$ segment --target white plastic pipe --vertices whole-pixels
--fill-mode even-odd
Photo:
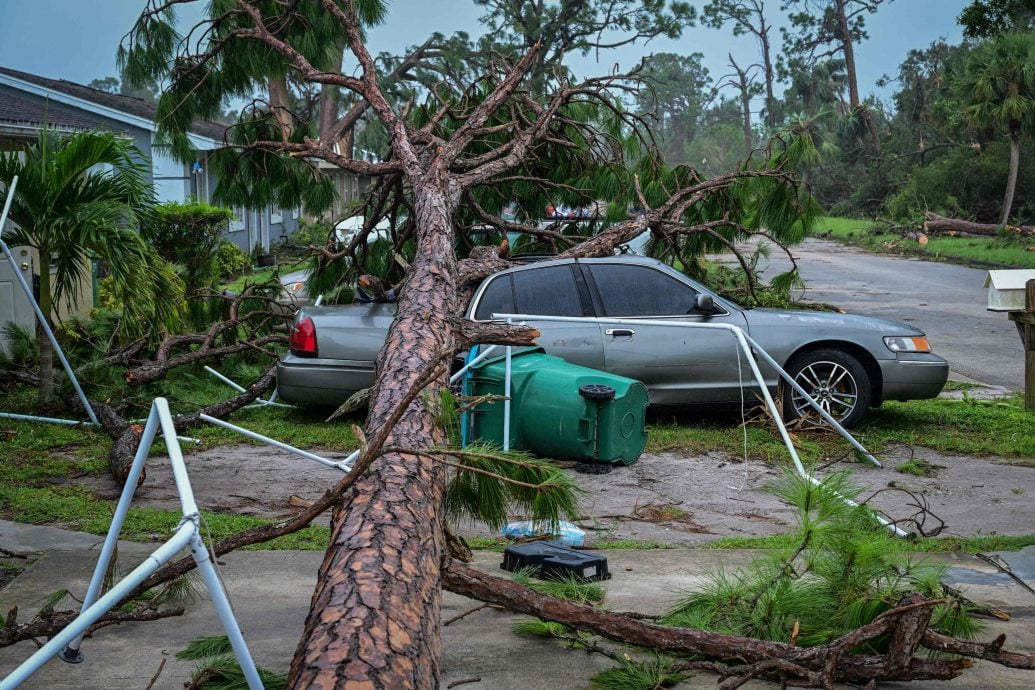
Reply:
[[[849,432],[809,394],[754,340],[746,332],[742,335],[753,348],[753,353],[760,356],[797,392],[802,395],[812,408],[817,411],[824,420],[829,424],[872,464],[879,468],[884,466]]]
[[[216,370],[206,365],[203,369],[240,393],[247,393],[246,389]],[[274,406],[288,408],[294,408],[294,405],[276,402],[274,400],[276,393],[275,391],[268,401],[261,398],[256,399],[254,404],[258,406]]]
[[[196,534],[196,525],[189,521],[183,521],[172,538],[160,547],[90,607],[83,610],[78,617],[0,682],[0,690],[11,690],[19,686],[70,643],[84,634],[86,630],[160,567],[174,557],[189,544]]]
[[[216,571],[207,548],[197,531],[196,524],[191,546],[191,554],[198,566],[199,571],[211,597],[212,602],[243,672],[250,690],[263,690],[264,687],[228,598]]]
[[[19,177],[15,175],[7,190],[7,196],[3,210],[0,214],[0,249],[6,257],[12,269],[14,275],[34,310],[38,322],[45,332],[83,405],[91,422],[98,425],[98,419],[53,332],[35,297],[31,288],[27,283],[7,245],[2,238],[3,230],[6,224]],[[49,267],[44,267],[40,270],[49,270]]]
[[[26,415],[11,413],[0,413],[0,418],[33,422],[40,422],[70,426],[96,426],[94,423],[77,420],[71,420],[31,415]]]
[[[284,443],[258,433],[205,414],[201,414],[200,418],[210,423],[230,430],[252,439],[314,461],[326,466],[348,472],[352,469],[351,463],[360,456],[358,450],[342,461],[334,461]]]
[[[263,686],[254,663],[207,550],[199,534],[200,516],[181,451],[177,442],[173,419],[165,398],[157,398],[152,405],[142,437],[119,502],[79,616],[0,683],[0,690],[16,688],[57,654],[75,664],[83,659],[78,649],[85,631],[160,567],[189,545],[220,619],[251,690],[262,690]],[[174,536],[109,591],[95,601],[105,575],[138,480],[159,427],[166,444],[183,515]]]
[[[97,600],[106,575],[109,569],[111,559],[116,547],[118,538],[127,515],[147,457],[159,426],[157,408],[153,404],[117,505],[82,605],[82,610],[89,609]],[[83,659],[79,651],[83,635],[79,635],[61,651],[61,658],[72,663],[77,663]]]
[[[11,413],[0,413],[0,418],[22,421],[49,423],[68,426],[77,426],[92,427],[99,426],[99,424],[77,420],[69,420],[57,418],[43,417],[31,415],[23,415]],[[177,436],[178,441],[197,445],[201,445],[201,440],[196,438],[183,436]],[[135,423],[146,421],[146,419],[134,420]]]
[[[459,370],[450,377],[449,383],[454,384],[459,380],[472,368],[476,366],[486,359],[495,349],[497,345],[490,345],[478,354],[474,359],[467,363]]]
[[[506,346],[505,365],[504,398],[503,439],[503,451],[506,452],[510,450],[510,432],[511,410],[511,389],[512,381],[511,377],[512,361],[512,346]]]

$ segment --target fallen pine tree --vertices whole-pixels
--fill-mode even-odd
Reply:
[[[880,680],[950,679],[967,668],[967,659],[926,659],[922,648],[934,603],[907,595],[892,609],[832,644],[810,648],[694,629],[661,626],[566,602],[454,563],[447,523],[447,485],[451,472],[475,472],[456,451],[440,451],[446,437],[438,405],[453,355],[476,342],[528,342],[532,334],[515,331],[506,337],[458,319],[465,292],[489,272],[512,265],[500,253],[483,252],[474,266],[457,256],[457,240],[474,218],[504,232],[519,231],[501,215],[512,199],[527,205],[523,231],[542,237],[537,218],[553,196],[579,207],[607,200],[606,224],[567,247],[550,237],[565,257],[605,256],[649,230],[654,246],[691,271],[708,250],[734,248],[738,242],[771,227],[781,242],[799,241],[807,232],[817,207],[795,176],[794,142],[775,141],[739,171],[708,180],[690,167],[663,165],[640,116],[625,109],[622,99],[641,88],[637,78],[615,74],[575,83],[561,75],[537,72],[553,47],[540,44],[475,65],[475,79],[457,86],[451,77],[422,88],[426,59],[412,84],[422,96],[395,101],[382,85],[378,64],[366,48],[361,16],[375,22],[369,3],[333,0],[310,3],[272,3],[246,0],[214,5],[192,35],[202,39],[179,41],[172,10],[188,0],[153,0],[126,39],[127,74],[169,79],[159,107],[165,134],[184,145],[193,118],[214,116],[226,94],[269,90],[269,107],[246,107],[225,148],[226,176],[252,202],[307,192],[319,183],[318,159],[345,172],[379,178],[387,188],[400,190],[396,204],[413,221],[407,224],[415,251],[399,290],[396,315],[378,359],[358,461],[342,482],[288,522],[247,530],[212,547],[216,555],[299,530],[330,509],[332,534],[288,681],[291,688],[429,688],[441,685],[440,605],[443,588],[633,644],[702,655],[701,666],[729,676],[728,688],[755,675],[824,688],[839,680],[870,684]],[[323,94],[346,93],[355,105],[317,133],[285,96],[289,79]],[[353,159],[338,145],[363,113],[384,130],[391,153],[378,162]],[[140,587],[153,587],[194,567],[191,559],[167,566]],[[313,45],[347,48],[358,67],[346,69]],[[1000,650],[941,639],[942,645],[999,659]],[[855,653],[859,643],[881,636],[887,649]],[[269,181],[276,178],[285,184],[274,196]],[[522,483],[546,492],[546,480]],[[495,481],[512,484],[515,480],[496,471]],[[215,169],[221,164],[218,152],[207,159]],[[1018,654],[1019,663],[1031,667],[1032,658]]]

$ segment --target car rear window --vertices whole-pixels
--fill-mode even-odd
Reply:
[[[599,293],[606,317],[682,315],[692,313],[695,308],[697,291],[672,277],[651,268],[643,266],[612,264],[593,264],[588,266]]]
[[[483,293],[475,315],[476,320],[490,320],[493,313],[515,313],[513,294],[513,285],[510,275],[503,275],[492,280]]]
[[[475,313],[475,320],[489,320],[494,313],[517,313],[534,315],[579,317],[585,315],[571,265],[563,265],[529,269],[497,277],[485,288]]]
[[[530,269],[512,274],[517,307],[520,313],[534,315],[579,317],[584,315],[582,305],[572,270],[571,264]]]

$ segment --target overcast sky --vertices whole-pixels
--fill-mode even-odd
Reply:
[[[85,84],[95,78],[116,75],[115,54],[119,42],[143,6],[145,0],[0,0],[0,65],[53,78],[60,78]],[[870,38],[856,49],[861,91],[866,94],[876,91],[875,82],[882,74],[893,75],[909,49],[925,47],[940,37],[957,43],[962,35],[955,19],[969,0],[895,0],[867,19]],[[462,29],[473,35],[481,34],[481,9],[470,0],[389,0],[388,22],[369,31],[373,51],[397,51],[423,41],[432,31],[448,34]],[[572,59],[572,67],[584,76],[609,72],[616,62],[622,70],[633,67],[643,55],[653,52],[702,53],[715,80],[727,73],[727,53],[732,52],[739,63],[749,63],[757,59],[757,45],[748,37],[733,37],[731,31],[697,28],[687,30],[679,40],[664,39],[603,54]],[[197,16],[205,0],[195,10],[180,12],[183,19]],[[780,0],[767,0],[776,17]],[[703,6],[704,0],[695,0],[694,5]]]

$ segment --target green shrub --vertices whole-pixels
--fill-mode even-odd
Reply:
[[[290,236],[287,240],[286,244],[300,245],[306,247],[310,245],[320,247],[325,245],[331,233],[332,229],[331,224],[325,221],[308,221],[302,218],[299,223],[299,228],[294,232]]]
[[[183,278],[187,295],[195,294],[201,289],[207,286],[217,277],[216,248],[220,241],[220,237],[233,216],[232,210],[216,207],[202,202],[186,203],[171,202],[155,206],[156,218],[152,242],[158,254],[168,261],[184,268]]]
[[[228,240],[221,240],[215,250],[215,263],[216,271],[221,278],[229,278],[237,275],[241,273],[250,266],[250,256]]]

